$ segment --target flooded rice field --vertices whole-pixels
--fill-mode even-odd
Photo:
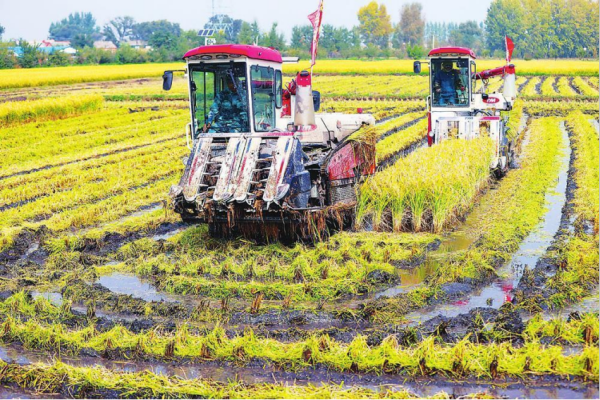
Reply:
[[[182,160],[189,152],[179,128],[187,123],[185,80],[176,78],[173,97],[154,97],[156,78],[0,91],[0,103],[31,103],[72,90],[78,95],[101,97],[99,107],[85,113],[0,126],[0,143],[16,155],[0,163],[0,364],[1,398],[506,398],[598,398],[599,342],[597,171],[598,106],[583,95],[575,110],[570,98],[556,101],[553,108],[532,99],[517,102],[509,117],[516,160],[505,175],[490,171],[486,162],[440,151],[464,150],[455,144],[426,146],[423,78],[404,75],[365,77],[360,90],[347,94],[340,85],[354,77],[322,76],[324,106],[334,111],[371,113],[378,123],[372,128],[382,160],[374,178],[385,175],[413,188],[413,193],[370,185],[363,218],[343,231],[332,230],[320,240],[255,242],[245,238],[217,239],[205,224],[185,222],[171,208],[166,196],[182,175]],[[413,162],[432,169],[445,158],[463,160],[438,173],[455,184],[449,193],[436,193],[435,175],[419,181],[424,191],[398,169]],[[484,140],[466,144],[469,151],[487,155]],[[519,89],[543,85],[539,77],[525,77]],[[416,193],[438,201],[421,210]],[[21,133],[26,128],[39,145],[29,148]],[[407,91],[403,96],[383,93],[386,87]],[[58,149],[52,137],[70,138]],[[369,97],[368,87],[380,94]],[[474,176],[480,162],[485,167]]]

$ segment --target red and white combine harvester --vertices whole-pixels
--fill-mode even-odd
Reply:
[[[429,55],[430,94],[427,99],[428,119],[429,123],[427,138],[429,146],[450,138],[470,139],[481,136],[489,136],[495,143],[495,156],[490,167],[499,175],[503,175],[508,169],[511,163],[514,151],[514,144],[508,131],[508,117],[501,115],[501,111],[511,111],[516,97],[515,74],[515,65],[509,64],[512,47],[507,54],[507,64],[503,67],[477,72],[475,53],[470,49],[458,47],[446,47],[430,50]],[[504,79],[502,93],[487,93],[487,79],[499,76]],[[421,63],[415,60],[414,73],[421,73]],[[479,79],[484,83],[478,91],[476,86]]]
[[[351,222],[356,193],[355,185],[375,170],[374,144],[349,139],[350,135],[365,126],[374,124],[374,118],[367,114],[316,113],[320,106],[320,94],[312,90],[310,72],[302,71],[284,90],[282,72],[282,58],[279,52],[273,49],[247,45],[214,45],[200,47],[187,52],[184,57],[187,63],[186,74],[189,90],[191,121],[187,127],[188,145],[191,151],[179,184],[172,187],[170,194],[174,209],[186,221],[207,222],[212,235],[218,237],[241,235],[261,240],[310,237],[323,234],[331,223],[340,227]],[[163,89],[170,90],[174,71],[166,71],[163,77]]]

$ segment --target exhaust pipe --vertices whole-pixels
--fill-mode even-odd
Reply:
[[[315,113],[312,88],[311,85],[311,74],[307,71],[302,71],[297,75],[296,84],[297,83],[295,101],[294,124],[296,127],[305,126],[316,125],[315,120]]]
[[[503,95],[507,100],[513,101],[516,97],[516,81],[515,68],[512,64],[505,67],[504,72],[504,78]]]

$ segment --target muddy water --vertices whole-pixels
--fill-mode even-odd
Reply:
[[[161,240],[166,240],[176,235],[181,232],[185,231],[188,227],[189,226],[182,226],[164,233],[152,236],[152,239],[156,241]]]
[[[127,295],[147,301],[154,301],[158,302],[163,301],[169,301],[173,302],[179,300],[175,297],[158,291],[155,287],[134,275],[120,272],[115,272],[109,275],[102,276],[95,282],[109,289],[114,293]]]
[[[397,271],[400,278],[400,285],[395,286],[379,293],[375,294],[375,298],[384,297],[391,297],[399,294],[404,293],[423,285],[425,278],[435,272],[438,268],[442,267],[446,258],[455,253],[466,250],[472,244],[475,239],[473,235],[469,233],[469,226],[476,220],[470,219],[462,225],[461,229],[454,232],[445,237],[437,250],[428,253],[424,262],[417,267],[412,269],[404,269]]]
[[[507,397],[512,398],[591,398],[598,397],[598,385],[578,382],[531,381],[523,382],[517,380],[481,381],[476,380],[448,381],[441,377],[415,378],[398,375],[349,374],[321,369],[309,369],[292,372],[288,372],[258,364],[240,367],[230,363],[208,362],[200,364],[177,364],[123,361],[114,361],[91,357],[76,358],[72,357],[58,357],[43,353],[26,350],[18,346],[0,346],[0,357],[3,361],[26,365],[34,363],[52,363],[58,359],[65,364],[75,367],[88,367],[99,366],[119,372],[139,372],[146,371],[165,376],[176,376],[187,379],[209,379],[219,382],[242,381],[248,384],[275,383],[286,385],[311,385],[334,384],[343,387],[359,386],[377,391],[384,390],[398,391],[403,389],[408,390],[419,396],[432,396],[443,391],[456,397],[476,393],[485,393],[497,398]],[[21,389],[12,389],[11,393],[19,394]],[[28,392],[22,392],[26,397]]]
[[[563,134],[563,150],[560,161],[559,176],[555,186],[546,193],[547,210],[540,223],[525,239],[511,260],[500,268],[497,272],[500,277],[489,285],[483,288],[471,297],[448,304],[433,307],[427,310],[413,313],[406,316],[407,320],[417,322],[425,321],[438,315],[452,317],[469,312],[472,308],[490,306],[497,309],[505,302],[512,300],[512,290],[517,287],[525,268],[533,269],[537,262],[545,253],[559,229],[562,215],[562,209],[566,202],[566,196],[569,164],[571,152],[568,135],[562,121],[561,126]]]
[[[43,298],[47,300],[54,305],[58,307],[60,307],[61,306],[63,302],[63,298],[61,293],[55,292],[43,292],[33,291],[32,293],[31,291],[32,298],[35,300],[39,298]]]

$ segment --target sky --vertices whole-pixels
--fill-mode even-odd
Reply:
[[[217,13],[226,13],[236,19],[243,19],[250,22],[254,20],[258,21],[262,31],[268,31],[273,22],[277,22],[280,30],[290,40],[292,26],[308,24],[307,16],[317,8],[318,0],[253,0],[85,0],[0,0],[0,24],[6,28],[3,39],[22,38],[29,40],[41,40],[47,37],[50,23],[64,18],[71,12],[92,12],[98,25],[102,26],[115,17],[129,15],[139,22],[162,19],[179,23],[183,29],[200,29],[212,14],[212,5],[214,1]],[[491,0],[421,0],[426,20],[438,22],[462,22],[468,20],[484,21]],[[324,9],[323,24],[351,27],[358,24],[357,11],[371,0],[324,0]],[[402,5],[411,0],[378,0],[379,3],[385,4],[394,24],[399,21],[399,12]]]

